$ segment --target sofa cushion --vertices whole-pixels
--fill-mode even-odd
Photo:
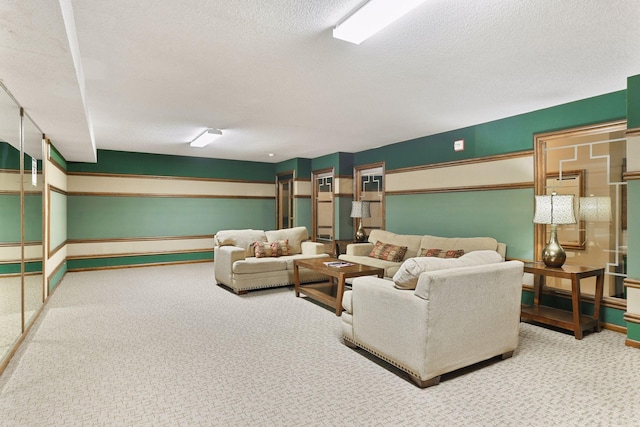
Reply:
[[[254,256],[254,252],[253,243],[257,241],[260,242],[267,242],[266,233],[262,230],[244,229],[242,230],[222,230],[217,232],[215,236],[219,246],[236,246],[245,249],[246,256]]]
[[[384,260],[396,262],[400,262],[402,261],[407,250],[407,246],[402,246],[385,243],[379,241],[375,243],[375,244],[369,255],[371,257]]]
[[[420,275],[423,272],[447,269],[502,262],[503,260],[500,254],[493,250],[482,250],[468,253],[458,258],[420,257],[411,258],[405,261],[394,275],[393,279],[396,288],[403,289],[415,289]]]
[[[247,274],[262,273],[287,270],[287,262],[279,258],[260,258],[250,257],[243,260],[234,262],[232,268],[233,274]]]
[[[406,246],[407,250],[403,258],[406,259],[417,256],[418,251],[420,247],[422,236],[416,235],[403,235],[397,234],[384,230],[375,229],[370,232],[368,240],[370,243],[374,244],[379,241],[400,246]],[[434,248],[439,246],[430,246]]]
[[[418,256],[423,257],[429,257],[452,258],[457,258],[461,257],[465,253],[463,249],[455,250],[431,249],[426,249],[422,248]]]
[[[285,229],[265,231],[266,241],[271,242],[286,240],[288,240],[291,255],[292,254],[299,254],[302,252],[301,245],[302,242],[309,239],[307,228],[303,226]]]

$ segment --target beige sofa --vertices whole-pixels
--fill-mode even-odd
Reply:
[[[518,345],[523,269],[523,262],[511,261],[459,267],[453,266],[460,260],[439,260],[448,262],[452,268],[424,272],[419,275],[415,289],[398,289],[393,281],[368,276],[354,279],[351,291],[346,291],[343,299],[342,328],[344,343],[350,347],[359,347],[408,373],[412,381],[421,388],[438,384],[441,375],[497,356],[510,357]]]
[[[294,259],[327,257],[324,244],[310,241],[306,227],[295,227],[287,229],[266,231],[249,229],[239,230],[222,230],[215,234],[214,241],[214,276],[217,283],[230,288],[239,295],[251,290],[288,285],[294,283],[293,263]],[[285,240],[289,241],[287,255],[256,257],[254,242],[263,243],[263,247],[270,247],[264,243],[280,242]],[[326,276],[301,267],[300,272],[300,282],[305,283],[326,280]]]
[[[408,259],[419,255],[421,249],[462,250],[466,253],[479,250],[493,250],[499,253],[504,260],[506,253],[506,244],[497,242],[495,238],[485,237],[459,238],[449,238],[426,235],[402,235],[383,230],[372,230],[366,243],[356,243],[347,245],[346,252],[338,257],[342,260],[385,269],[385,277],[393,277],[403,262]],[[384,243],[408,247],[402,261],[391,261],[374,258],[369,256],[377,241]]]

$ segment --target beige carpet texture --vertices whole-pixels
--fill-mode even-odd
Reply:
[[[502,361],[494,360],[443,376],[440,385],[424,389],[415,388],[406,375],[360,350],[353,350],[342,344],[340,319],[329,309],[302,298],[295,298],[292,287],[255,291],[241,297],[215,284],[212,263],[68,273],[50,299],[33,327],[0,379],[0,426],[480,426],[640,426],[640,351],[624,345],[626,335],[606,330],[577,340],[570,334],[521,323],[519,347],[513,358]]]

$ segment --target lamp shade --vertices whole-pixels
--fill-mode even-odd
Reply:
[[[535,212],[533,222],[537,224],[572,224],[576,223],[573,206],[574,196],[572,195],[557,195],[555,192],[550,195],[545,195],[535,196]]]
[[[367,201],[352,201],[352,207],[350,217],[355,218],[370,218],[370,203]]]
[[[592,222],[610,222],[612,214],[611,209],[611,201],[610,197],[600,197],[591,196],[587,197],[581,197],[579,200],[579,215],[581,220]]]

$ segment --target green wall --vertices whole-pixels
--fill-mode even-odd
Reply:
[[[445,237],[466,237],[489,236],[496,238],[500,242],[507,243],[507,257],[533,260],[533,189],[511,189],[509,190],[442,193],[433,193],[417,195],[391,195],[386,197],[386,229],[401,234],[427,234]]]
[[[50,238],[49,242],[50,250],[54,249],[65,243],[67,239],[67,227],[68,217],[67,196],[51,190],[49,204],[50,202]]]
[[[257,199],[166,197],[92,196],[69,195],[67,199],[68,209],[68,238],[74,240],[173,236],[214,235],[218,230],[247,228],[262,229],[272,229],[275,221],[275,199]]]
[[[166,176],[197,178],[210,178],[251,181],[273,182],[276,169],[274,164],[268,163],[226,160],[154,154],[125,152],[106,150],[98,150],[98,163],[86,163],[68,162],[68,172],[83,172],[107,174]]]

